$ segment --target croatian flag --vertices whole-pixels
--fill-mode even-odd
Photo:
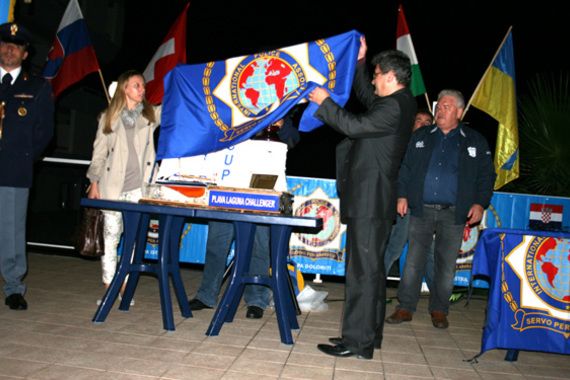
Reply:
[[[539,230],[551,230],[558,231],[562,229],[563,213],[563,207],[562,205],[530,203],[529,227],[530,229]]]
[[[51,82],[53,88],[54,96],[58,96],[61,92],[74,83],[80,80],[88,74],[100,70],[94,49],[89,37],[86,23],[76,0],[70,0],[59,26],[53,45],[48,54],[47,61],[43,71],[43,76]]]
[[[143,73],[146,83],[146,98],[152,104],[160,104],[164,95],[164,87],[163,82],[164,76],[178,64],[186,62],[186,27],[187,11],[189,7],[189,2],[169,31],[162,43],[154,55]]]

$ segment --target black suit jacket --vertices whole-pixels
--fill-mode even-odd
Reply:
[[[364,62],[359,62],[355,77],[354,88],[359,100],[367,107],[363,114],[353,114],[340,107],[331,98],[327,98],[318,109],[315,116],[339,132],[347,136],[350,141],[343,141],[337,148],[337,187],[339,191],[342,218],[376,218],[393,220],[396,213],[396,186],[398,170],[410,136],[417,108],[415,99],[407,87],[385,97],[376,97]]]
[[[12,86],[0,85],[0,101],[5,102],[2,135],[0,142],[0,186],[29,188],[32,184],[34,162],[40,158],[42,153],[53,136],[54,124],[54,106],[51,88],[48,82],[43,79],[32,76],[22,71]]]

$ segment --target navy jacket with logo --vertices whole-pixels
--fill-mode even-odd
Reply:
[[[455,217],[457,225],[465,223],[469,210],[473,204],[478,204],[485,208],[489,206],[492,195],[496,175],[494,169],[491,153],[487,142],[483,136],[464,124],[460,124],[460,141],[458,173],[458,181]],[[423,197],[425,180],[435,142],[437,126],[433,125],[420,128],[414,132],[410,140],[399,172],[398,183],[398,198],[406,198],[412,215],[421,217],[423,212]]]

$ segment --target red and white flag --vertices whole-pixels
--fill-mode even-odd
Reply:
[[[152,104],[157,104],[161,103],[164,95],[164,89],[163,80],[165,75],[179,63],[186,63],[186,27],[187,11],[189,7],[189,2],[171,28],[149,63],[143,73],[146,83],[146,98]]]

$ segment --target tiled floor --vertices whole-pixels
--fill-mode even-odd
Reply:
[[[570,379],[570,356],[552,354],[521,352],[517,362],[504,362],[505,351],[488,351],[474,363],[465,362],[479,351],[486,300],[472,300],[467,308],[463,301],[453,305],[450,314],[450,329],[438,330],[432,327],[426,311],[426,299],[422,299],[419,311],[412,322],[399,325],[386,325],[383,348],[375,351],[374,360],[337,359],[323,355],[316,348],[316,344],[326,342],[327,337],[338,335],[343,289],[342,283],[309,284],[315,289],[329,291],[329,311],[304,314],[298,318],[301,329],[294,334],[296,343],[291,346],[281,344],[275,317],[270,310],[262,320],[245,320],[243,308],[239,310],[234,322],[224,326],[217,338],[204,335],[213,311],[209,310],[196,312],[194,318],[184,319],[175,308],[176,332],[163,331],[156,278],[142,277],[135,294],[136,303],[129,312],[121,312],[115,307],[103,324],[92,324],[91,319],[96,309],[95,301],[101,297],[99,262],[80,258],[30,253],[29,260],[28,292],[26,296],[30,308],[26,311],[12,311],[0,304],[0,379],[237,379],[257,380],[285,378],[298,379],[410,379],[428,378],[449,379]],[[184,268],[182,276],[191,297],[201,277],[201,271]],[[396,289],[389,289],[391,296]]]

